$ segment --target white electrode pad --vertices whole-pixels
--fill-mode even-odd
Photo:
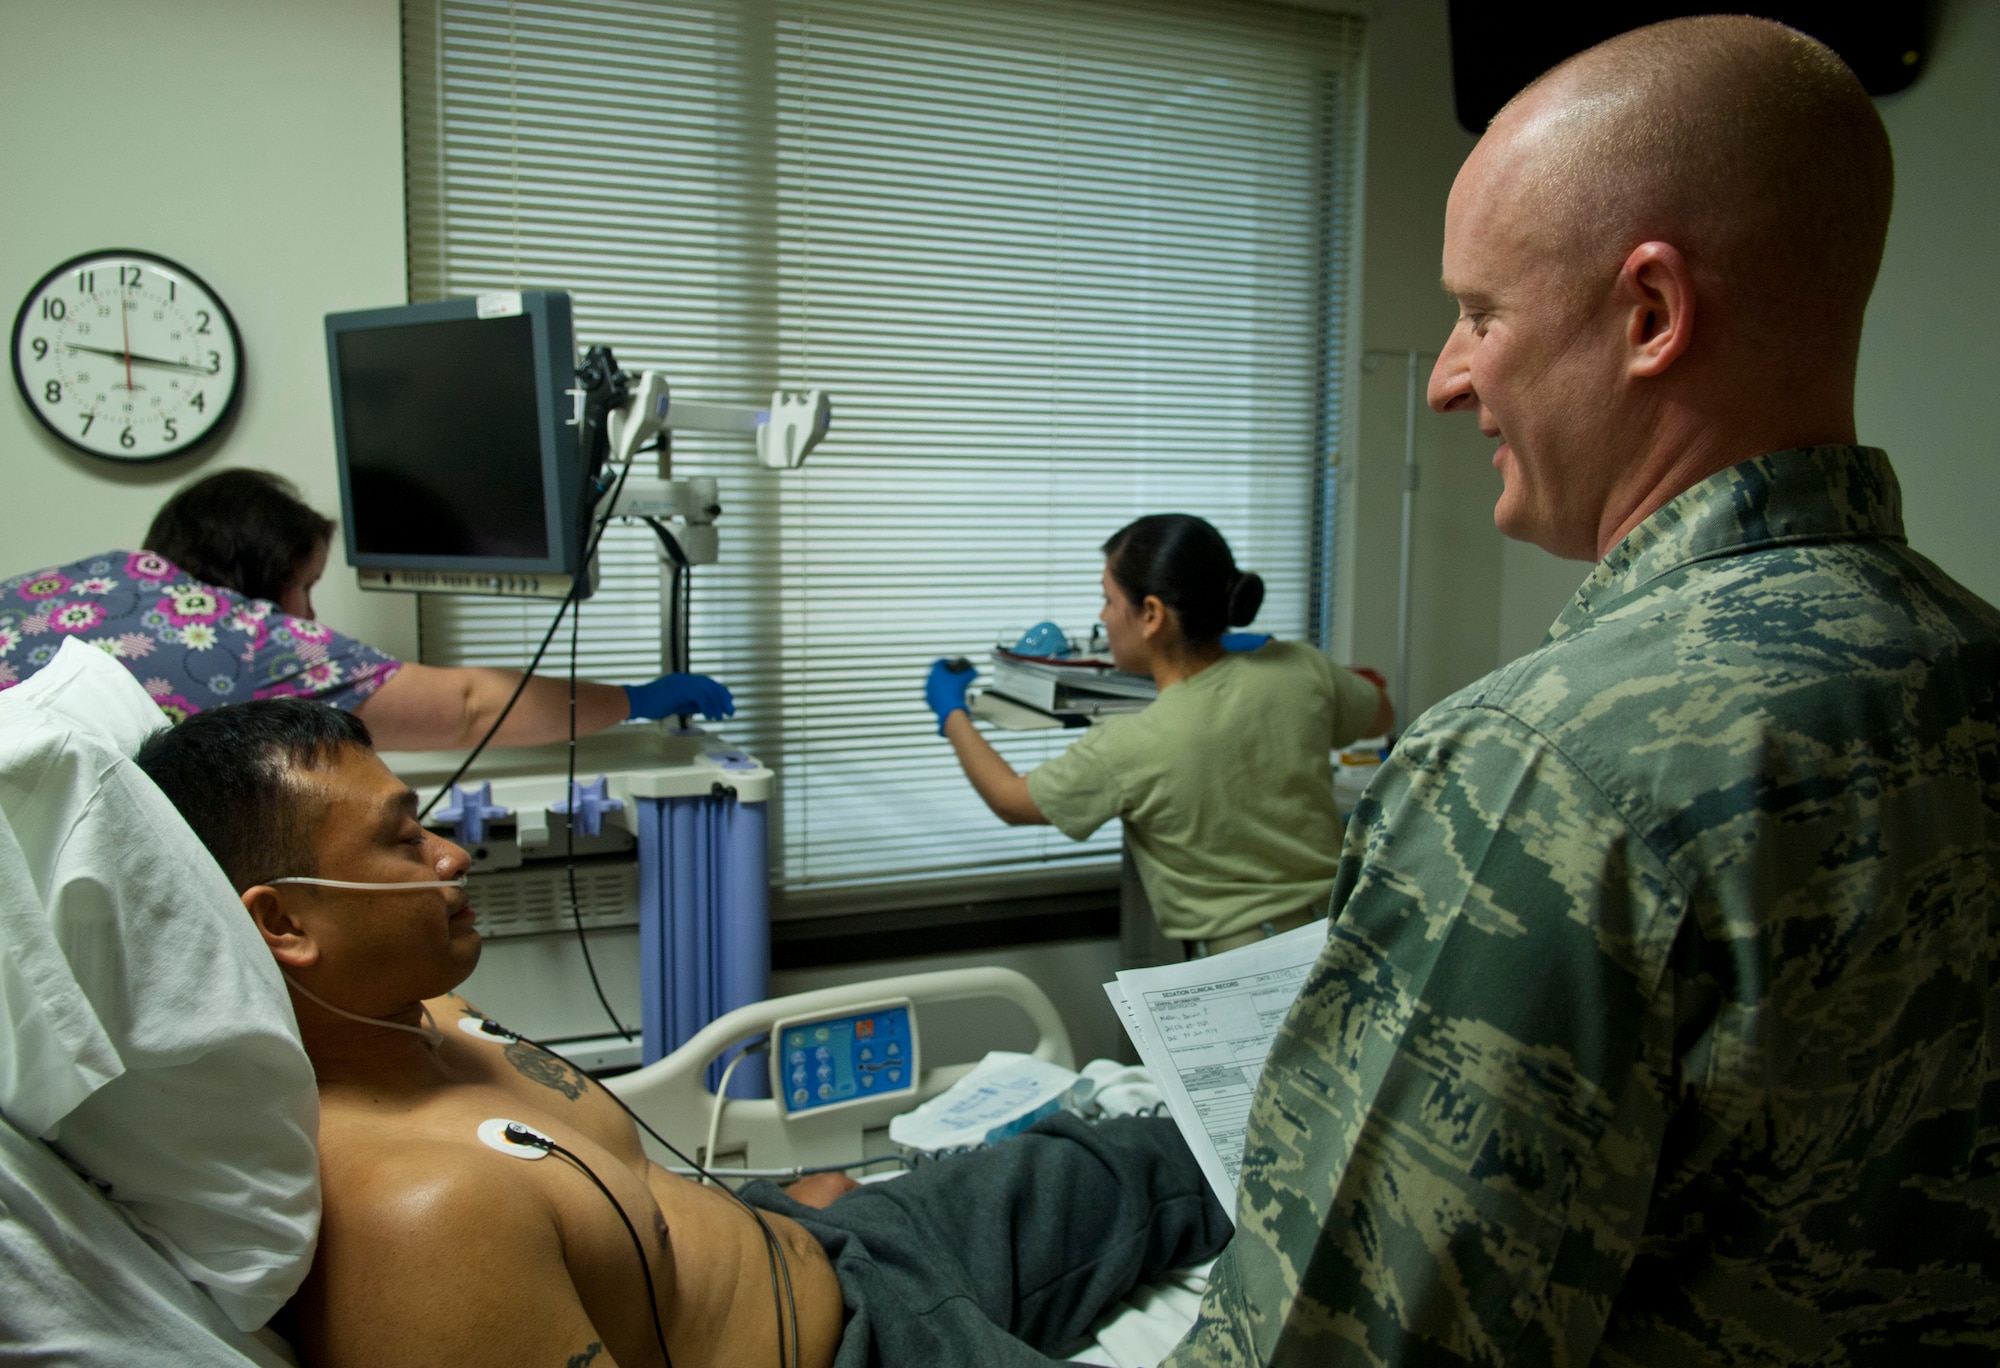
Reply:
[[[517,1143],[507,1137],[508,1127],[515,1127],[545,1141],[547,1137],[520,1123],[503,1118],[494,1118],[482,1122],[477,1129],[478,1137],[490,1147],[502,1153],[525,1160],[538,1160],[547,1156],[549,1149],[539,1145]]]
[[[459,1027],[464,1033],[484,1040],[511,1043],[518,1041],[519,1037],[513,1033],[486,1019],[475,1016],[460,1016]]]

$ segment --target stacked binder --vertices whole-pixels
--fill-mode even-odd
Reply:
[[[1067,658],[1033,657],[998,648],[993,651],[991,693],[1060,719],[1084,719],[1140,711],[1157,696],[1157,687],[1151,677],[1118,672],[1107,657],[1082,655]]]

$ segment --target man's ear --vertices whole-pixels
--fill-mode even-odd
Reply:
[[[1627,349],[1626,373],[1636,378],[1654,378],[1666,372],[1691,346],[1695,319],[1695,293],[1692,271],[1684,255],[1669,243],[1648,240],[1634,248],[1621,267],[1615,288],[1625,311],[1624,339]]]
[[[284,967],[309,968],[319,960],[320,950],[310,930],[297,919],[286,912],[275,889],[268,885],[255,885],[243,891],[239,897],[275,959]]]

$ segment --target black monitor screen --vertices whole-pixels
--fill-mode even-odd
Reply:
[[[549,555],[544,471],[531,318],[519,315],[487,320],[469,319],[343,331],[337,341],[341,399],[356,551],[378,555],[544,558]]]

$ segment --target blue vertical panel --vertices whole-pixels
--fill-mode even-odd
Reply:
[[[639,881],[642,1059],[649,1063],[668,1053],[665,1008],[667,993],[664,912],[666,906],[664,887],[667,854],[663,830],[664,800],[638,799],[634,816],[639,848]]]
[[[768,811],[766,803],[740,803],[726,796],[640,800],[641,922],[643,1056],[648,1063],[672,1051],[716,1018],[737,1007],[763,999],[769,992]],[[731,1096],[763,1096],[769,1091],[763,1061],[746,1061],[731,1080]]]

